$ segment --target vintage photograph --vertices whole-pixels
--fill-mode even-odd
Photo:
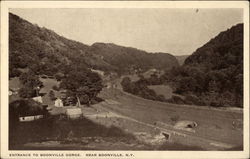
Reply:
[[[243,116],[245,107],[243,97],[244,88],[243,84],[244,78],[244,26],[244,16],[242,8],[8,8],[8,15],[8,105],[8,150],[61,150],[146,151],[244,151],[244,123]]]

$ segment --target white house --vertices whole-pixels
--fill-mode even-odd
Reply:
[[[58,97],[55,101],[55,107],[63,107],[63,103],[61,99],[59,98]]]
[[[32,116],[27,116],[19,117],[19,121],[22,122],[32,121],[43,118],[43,115],[36,115]]]

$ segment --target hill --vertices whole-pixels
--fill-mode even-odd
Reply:
[[[235,65],[241,65],[242,67],[243,59],[243,24],[238,24],[227,30],[222,32],[214,38],[212,39],[203,46],[199,48],[190,56],[185,60],[185,65],[188,66],[204,67],[210,70],[217,70],[230,67],[230,66]]]
[[[87,68],[90,68],[100,70],[107,72],[116,72],[121,74],[131,72],[129,71],[141,70],[143,71],[151,68],[164,69],[172,68],[174,66],[178,66],[178,63],[175,57],[166,53],[151,53],[133,48],[120,46],[114,44],[96,43],[90,46],[84,44],[76,41],[70,40],[55,33],[55,32],[45,28],[42,28],[27,21],[11,13],[9,15],[9,26],[10,70],[10,77],[19,76],[23,68],[32,70],[38,74],[54,75],[59,72],[63,73],[66,65],[74,65],[79,62]]]
[[[116,68],[116,70],[120,72],[120,73],[133,71],[138,70],[146,71],[146,70],[154,68],[157,69],[168,69],[173,67],[174,66],[178,66],[178,63],[174,56],[171,55],[167,53],[149,53],[145,51],[139,50],[135,48],[121,46],[110,43],[95,43],[89,48],[88,52],[92,54],[93,55],[100,57],[107,63],[108,63]]]
[[[203,46],[199,48],[190,56],[186,59],[184,65],[178,68],[175,68],[165,74],[162,79],[173,82],[177,93],[184,94],[191,94],[198,97],[200,101],[198,103],[215,106],[235,106],[242,107],[243,103],[243,24],[238,24],[225,31],[219,33],[216,37],[212,39]]]

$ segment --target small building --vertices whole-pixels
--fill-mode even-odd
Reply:
[[[91,69],[91,71],[96,73],[100,75],[100,76],[104,76],[104,71],[93,69]]]
[[[40,119],[44,117],[43,115],[36,115],[32,116],[25,116],[19,117],[19,121],[21,122],[25,122],[32,121]]]
[[[64,105],[63,106],[63,101],[59,98],[58,97],[55,101],[55,107],[63,107]]]
[[[68,118],[72,119],[76,119],[82,117],[82,112],[81,108],[68,108],[70,109],[66,109],[66,114]]]

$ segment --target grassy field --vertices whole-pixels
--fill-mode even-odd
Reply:
[[[100,94],[101,98],[106,99],[111,99],[121,104],[117,105],[113,104],[114,105],[108,104],[104,106],[113,111],[146,123],[153,124],[159,121],[168,124],[173,124],[178,121],[185,120],[195,121],[199,125],[195,129],[195,136],[200,137],[206,139],[217,141],[230,144],[237,146],[242,146],[243,142],[243,117],[242,112],[226,111],[207,108],[195,106],[181,106],[173,104],[152,101],[144,99],[125,93],[120,90],[111,89],[109,90],[105,90]]]
[[[154,128],[146,129],[139,124],[134,124],[123,119],[117,119],[117,116],[106,119],[106,117],[98,119],[102,124],[96,123],[97,118],[90,120],[85,118],[78,120],[70,120],[56,116],[52,116],[51,118],[39,120],[34,122],[20,123],[15,130],[15,132],[10,133],[10,149],[14,150],[21,149],[57,149],[61,150],[65,149],[98,150],[169,150],[201,150],[201,147],[206,147],[206,145],[190,145],[188,140],[185,141],[181,140],[177,143],[166,143],[156,148],[137,141],[134,135],[123,130],[128,129],[133,132],[141,131],[148,132],[153,131]],[[148,100],[123,92],[118,82],[117,88],[105,88],[98,96],[104,99],[106,104],[102,104],[101,106],[109,111],[109,115],[116,113],[136,121],[146,124],[154,125],[158,122],[164,123],[168,125],[173,126],[176,122],[184,120],[194,121],[199,125],[194,129],[195,133],[186,132],[186,134],[196,137],[199,139],[205,139],[216,145],[213,141],[233,145],[232,150],[242,150],[243,140],[243,116],[242,111],[233,111],[221,110],[208,107],[188,106],[179,105]],[[44,88],[48,91],[53,87],[51,86],[58,84],[54,79],[42,79],[45,86]],[[160,91],[164,93],[165,89]],[[169,89],[167,93],[171,92]],[[107,123],[112,125],[106,125]],[[123,128],[120,124],[123,124]]]
[[[74,120],[70,120],[66,118],[62,118],[58,116],[52,116],[49,118],[43,119],[31,122],[27,122],[19,123],[16,127],[15,132],[10,132],[10,150],[29,149],[48,149],[51,147],[55,149],[73,149],[71,150],[80,149],[91,149],[86,145],[91,144],[95,144],[94,149],[101,149],[103,143],[107,144],[107,143],[113,144],[120,143],[120,149],[133,149],[128,145],[133,144],[140,144],[135,139],[133,135],[126,133],[122,130],[116,127],[106,127],[102,125],[93,122],[85,118],[78,119]],[[109,145],[106,145],[104,149],[109,149]],[[141,145],[143,147],[147,149],[147,145]],[[122,148],[121,145],[125,145]]]
[[[155,91],[157,95],[163,95],[166,99],[170,99],[172,97],[173,93],[173,92],[172,88],[166,85],[152,85],[147,87]]]

